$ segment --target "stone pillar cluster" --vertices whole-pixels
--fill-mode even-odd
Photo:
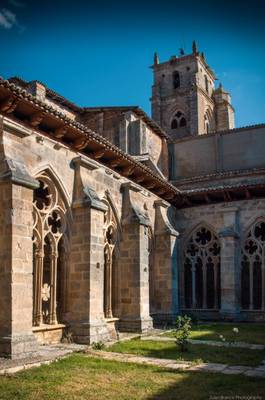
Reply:
[[[238,209],[237,207],[229,207],[223,210],[224,228],[219,233],[221,244],[221,314],[224,319],[233,319],[238,317],[240,309],[240,257],[239,236],[237,227]]]
[[[31,178],[23,169],[20,163],[6,159],[1,162],[0,178],[1,182],[0,189],[1,224],[0,249],[0,356],[10,356],[16,358],[22,357],[26,354],[33,354],[37,348],[36,340],[32,332],[33,291],[32,278],[32,243],[33,221],[32,215],[33,209],[33,189],[38,188],[38,182]]]

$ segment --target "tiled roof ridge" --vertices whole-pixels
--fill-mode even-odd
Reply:
[[[108,148],[112,150],[118,155],[127,160],[131,163],[138,165],[136,166],[146,172],[163,185],[168,187],[178,195],[181,193],[174,185],[172,185],[169,181],[165,180],[154,174],[152,170],[141,163],[136,161],[131,156],[124,152],[119,148],[111,143],[101,135],[93,131],[84,125],[78,122],[73,121],[62,113],[58,111],[51,106],[46,104],[42,101],[38,99],[26,90],[5,79],[2,77],[0,77],[0,85],[12,91],[18,96],[27,100],[35,104],[44,110],[52,114],[74,128],[79,129],[83,133],[89,135],[99,143],[104,145]]]
[[[193,194],[203,193],[231,189],[242,188],[246,188],[246,189],[252,186],[264,186],[265,184],[265,178],[262,178],[262,179],[251,182],[244,182],[231,184],[227,184],[205,187],[197,188],[182,190],[180,191],[182,195]]]
[[[207,180],[211,178],[217,178],[232,177],[235,175],[244,175],[254,173],[260,173],[264,172],[265,174],[265,169],[264,167],[258,168],[253,167],[255,168],[247,169],[233,170],[216,172],[203,175],[199,175],[186,178],[171,180],[179,184],[201,181],[203,180]]]
[[[147,124],[159,135],[165,138],[169,141],[171,141],[170,137],[166,133],[153,119],[149,117],[143,109],[137,105],[129,106],[110,106],[88,107],[84,107],[77,105],[58,93],[54,91],[41,81],[37,80],[27,81],[18,76],[14,76],[8,79],[11,83],[15,83],[11,80],[15,80],[22,84],[24,88],[32,82],[37,82],[44,86],[47,92],[50,97],[55,99],[59,104],[64,105],[71,109],[71,110],[76,112],[80,115],[85,112],[100,110],[104,111],[110,109],[116,110],[114,109],[127,110],[132,110],[139,113],[137,114],[145,119]]]
[[[45,87],[46,91],[46,92],[51,98],[55,98],[58,102],[60,104],[65,105],[70,109],[75,112],[79,113],[82,111],[82,107],[79,106],[69,100],[55,91],[50,88],[44,83],[42,81],[38,80],[27,81],[18,76],[14,76],[8,79],[8,81],[9,81],[16,80],[20,82],[23,86],[25,89],[31,82],[36,82],[40,84]]]

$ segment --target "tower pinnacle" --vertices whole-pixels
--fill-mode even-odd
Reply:
[[[195,53],[195,56],[198,52],[197,45],[195,40],[193,40],[192,47],[192,51],[194,55]]]
[[[155,52],[154,55],[154,65],[158,65],[159,63],[159,58],[157,52]]]

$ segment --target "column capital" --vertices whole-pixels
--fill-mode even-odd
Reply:
[[[0,182],[9,182],[32,189],[37,189],[39,186],[39,182],[31,176],[27,170],[25,165],[21,162],[14,160],[10,158],[6,157],[2,162],[0,168]]]
[[[74,208],[77,208],[87,206],[92,209],[95,209],[104,212],[106,212],[108,208],[107,207],[102,201],[94,189],[88,186],[83,187],[83,191],[84,197],[80,200],[76,200],[73,205]]]
[[[174,228],[169,220],[168,214],[167,212],[171,205],[165,201],[163,200],[158,200],[154,202],[155,208],[155,235],[169,235],[177,237],[179,237],[179,232]]]

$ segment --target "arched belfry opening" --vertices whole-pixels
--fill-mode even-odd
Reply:
[[[219,309],[220,305],[220,245],[219,240],[213,231],[209,228],[205,226],[200,226],[194,230],[187,240],[184,252],[184,292],[185,308],[190,309]]]
[[[35,179],[39,180],[40,187],[34,191],[33,217],[34,215],[33,242],[33,326],[39,326],[44,324],[53,325],[62,322],[63,314],[65,310],[66,292],[66,254],[68,246],[67,227],[67,219],[66,214],[67,208],[59,190],[54,182],[45,171]]]
[[[104,237],[104,295],[103,293],[104,315],[108,320],[109,318],[118,317],[119,309],[119,282],[118,263],[118,259],[120,236],[120,227],[116,211],[111,199],[107,194],[102,200],[107,207],[107,209],[104,215],[104,225],[103,229]]]
[[[241,253],[241,308],[244,310],[265,310],[265,219],[262,219],[255,222],[248,231],[242,244]]]

